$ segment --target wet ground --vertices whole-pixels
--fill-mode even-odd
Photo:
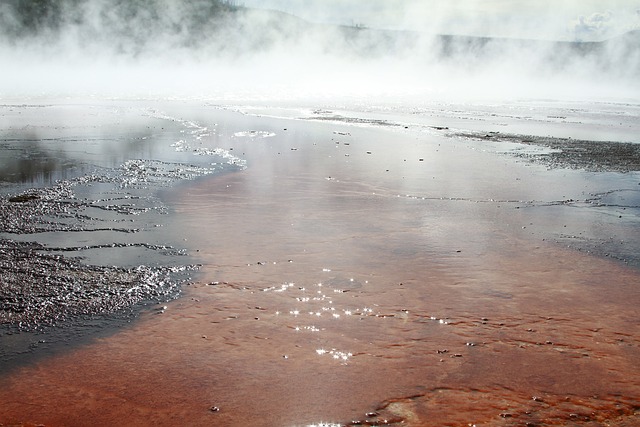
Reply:
[[[499,143],[504,142],[547,149],[540,152],[532,152],[524,148],[521,157],[530,159],[531,161],[544,164],[552,168],[568,168],[599,172],[628,172],[640,170],[640,143],[626,143],[618,141],[593,141],[568,138],[545,137],[526,135],[503,134],[499,132],[475,133],[458,133],[457,136],[482,141],[495,141]]]
[[[74,215],[24,214],[27,233],[5,231],[4,250],[30,260],[17,270],[26,275],[42,270],[58,271],[49,282],[74,299],[66,283],[100,289],[105,296],[113,289],[133,289],[135,265],[143,265],[139,275],[187,265],[185,258],[199,265],[199,274],[177,299],[141,313],[131,324],[20,368],[4,367],[0,423],[62,425],[167,425],[306,426],[310,425],[513,426],[637,426],[640,400],[638,304],[640,300],[638,213],[640,179],[634,169],[607,167],[608,156],[576,154],[572,163],[549,162],[545,156],[564,148],[546,143],[564,140],[568,125],[552,139],[521,130],[547,130],[511,115],[498,138],[491,114],[477,114],[487,131],[470,126],[461,129],[460,112],[400,114],[396,111],[350,113],[323,110],[309,111],[244,109],[165,103],[143,119],[172,125],[176,129],[158,137],[152,147],[169,146],[167,153],[218,154],[223,168],[189,181],[181,176],[157,186],[144,183],[132,194],[163,211],[151,210],[136,216],[119,212],[112,223],[95,214],[86,224]],[[53,181],[38,186],[22,181],[6,185],[5,213],[19,207],[39,209],[48,192],[31,188],[57,188]],[[142,153],[114,162],[108,169],[115,179],[100,183],[122,196],[122,178],[139,169],[119,166],[179,161]],[[599,142],[630,132],[601,119]],[[26,309],[50,299],[21,288]],[[102,195],[91,198],[69,197],[84,215],[88,201],[104,200]],[[76,268],[91,275],[91,281],[68,278]],[[198,129],[211,130],[199,139],[179,136]],[[524,153],[525,140],[540,140]],[[104,255],[121,263],[98,263]],[[77,195],[84,183],[70,185]],[[62,182],[75,183],[76,176],[66,176]],[[129,275],[129,280],[111,280],[118,275]],[[587,131],[573,123],[576,135]],[[115,304],[103,311],[120,312]],[[109,249],[103,241],[119,244]]]
[[[2,344],[0,354],[6,367],[67,344],[79,335],[102,333],[112,325],[128,321],[142,306],[171,300],[179,294],[180,287],[198,267],[188,256],[182,239],[165,230],[170,218],[169,208],[160,200],[161,193],[183,182],[243,165],[227,153],[202,150],[197,141],[210,132],[179,119],[164,117],[155,110],[131,103],[120,105],[106,103],[101,105],[73,104],[51,105],[5,105],[1,107],[2,121],[0,184],[0,264],[3,278],[0,288],[0,329]]]

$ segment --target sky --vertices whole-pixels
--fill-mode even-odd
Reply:
[[[250,7],[281,10],[311,21],[366,26],[374,28],[413,30],[434,33],[563,40],[602,40],[630,30],[640,29],[640,0],[239,0],[239,4]]]

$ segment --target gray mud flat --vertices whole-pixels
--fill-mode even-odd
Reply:
[[[65,347],[111,331],[130,322],[140,310],[173,299],[179,295],[180,285],[189,279],[188,273],[194,270],[194,266],[158,267],[141,265],[133,268],[84,264],[80,258],[54,254],[41,244],[0,239],[0,274],[2,278],[0,289],[0,356],[6,369]],[[159,305],[157,309],[162,311],[164,306]]]
[[[455,136],[481,141],[503,142],[519,144],[528,146],[543,147],[547,149],[540,153],[514,150],[515,155],[555,168],[562,168],[581,169],[594,172],[629,172],[640,171],[640,144],[615,141],[596,141],[546,136],[521,135],[495,132],[484,133],[472,132],[458,132]]]
[[[181,239],[170,231],[171,212],[161,199],[161,192],[187,181],[238,166],[238,159],[205,143],[209,130],[195,124],[135,105],[100,106],[70,105],[48,106],[6,105],[1,107],[0,138],[0,338],[1,369],[69,342],[76,342],[126,322],[146,305],[160,304],[176,297],[197,267],[188,256]]]
[[[46,248],[36,243],[22,243],[3,239],[0,243],[0,267],[2,271],[3,281],[0,297],[2,308],[0,312],[0,322],[28,330],[54,325],[62,321],[84,315],[95,315],[103,313],[111,313],[130,307],[143,300],[169,298],[176,292],[176,282],[170,278],[170,273],[181,270],[177,268],[152,268],[144,266],[133,268],[112,267],[85,265],[77,258],[41,253]]]

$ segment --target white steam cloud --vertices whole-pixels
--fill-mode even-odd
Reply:
[[[619,32],[620,27],[635,29],[636,12],[624,22],[613,10],[566,18],[572,10],[556,10],[553,27],[563,29],[565,41],[549,41],[547,6],[527,7],[524,14],[514,12],[513,4],[522,2],[458,0],[447,3],[411,0],[391,2],[381,0],[308,2],[302,19],[288,12],[303,11],[282,0],[271,5],[286,12],[253,9],[234,2],[211,0],[178,1],[166,0],[41,0],[30,2],[7,0],[0,4],[0,59],[3,65],[0,98],[35,96],[193,97],[224,100],[241,99],[302,100],[306,101],[348,99],[366,103],[415,102],[438,99],[510,99],[519,97],[625,99],[640,99],[640,32]],[[508,38],[517,29],[521,31],[519,39]],[[26,10],[25,5],[39,5],[47,7]]]
[[[564,0],[397,0],[392,1],[384,0],[242,0],[244,5],[251,7],[284,11],[314,22],[324,22],[347,25],[360,25],[377,28],[420,31],[431,33],[572,41],[574,28],[582,16],[584,20],[597,19],[597,15],[615,15],[616,19],[608,23],[609,35],[619,35],[627,31],[640,28],[640,21],[635,13],[640,4],[637,0]]]

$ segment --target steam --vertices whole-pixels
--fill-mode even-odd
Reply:
[[[608,0],[605,5],[601,0],[565,0],[561,2],[550,0],[504,0],[396,0],[392,2],[384,0],[244,0],[243,4],[249,7],[282,10],[311,21],[347,25],[357,25],[383,29],[419,31],[429,33],[553,40],[573,41],[576,31],[587,30],[579,26],[589,27],[586,33],[590,36],[583,41],[600,41],[607,37],[615,36],[634,29],[640,29],[640,20],[637,14],[639,3],[634,0]],[[601,31],[606,26],[606,32]]]
[[[30,2],[8,0],[0,4],[0,59],[3,65],[0,98],[42,96],[178,97],[182,98],[294,100],[355,100],[359,102],[419,102],[428,100],[505,99],[528,97],[637,100],[640,96],[640,31],[640,14],[622,14],[616,9],[569,17],[570,10],[557,10],[555,15],[540,6],[517,15],[505,2],[461,0],[455,2],[387,1],[382,0],[306,2],[307,9],[296,9],[291,1],[262,1],[262,5],[278,7],[281,11],[254,9],[231,1],[112,0],[42,0]],[[486,4],[498,4],[488,14]]]

